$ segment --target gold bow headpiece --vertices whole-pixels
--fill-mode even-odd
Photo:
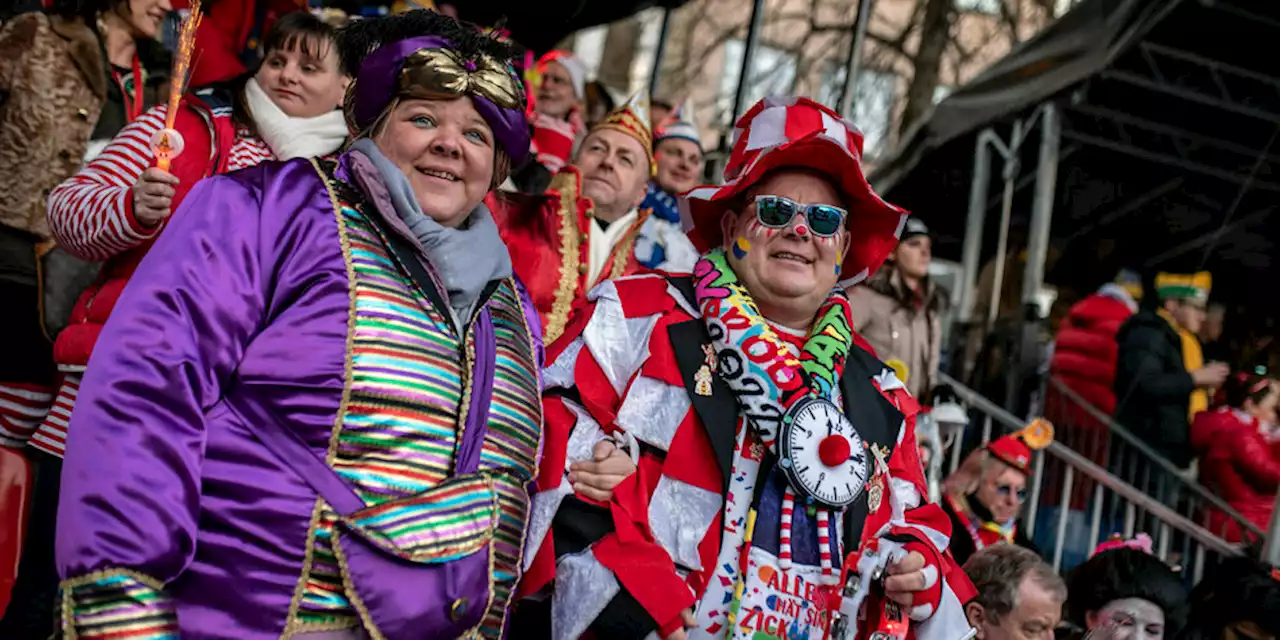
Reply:
[[[523,85],[513,69],[505,62],[486,53],[475,51],[460,53],[448,39],[430,34],[381,45],[364,59],[354,80],[348,87],[344,108],[348,124],[354,136],[369,135],[396,101],[397,97],[412,97],[424,99],[454,99],[470,96],[476,109],[493,130],[494,135],[512,163],[519,164],[527,156],[529,145],[529,130],[524,112],[525,104]]]
[[[487,54],[481,54],[465,59],[452,50],[443,48],[432,48],[417,50],[406,59],[399,80],[399,90],[404,95],[419,97],[460,97],[466,95],[476,95],[487,99],[500,108],[523,110],[523,94],[519,80],[507,66]]]

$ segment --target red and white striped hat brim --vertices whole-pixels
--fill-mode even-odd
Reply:
[[[826,175],[844,197],[849,209],[850,248],[841,267],[840,287],[856,284],[875,272],[896,246],[909,212],[881,199],[866,180],[862,165],[863,135],[853,124],[825,106],[807,98],[789,97],[785,98],[766,98],[755,104],[737,123],[730,158],[725,170],[725,184],[695,187],[680,198],[680,210],[684,228],[697,248],[702,251],[723,245],[721,217],[736,196],[758,183],[768,172],[785,167],[809,169]]]

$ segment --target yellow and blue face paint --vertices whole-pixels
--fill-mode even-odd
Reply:
[[[732,248],[733,255],[735,258],[740,260],[744,258],[750,249],[751,245],[749,241],[739,236],[735,241]]]

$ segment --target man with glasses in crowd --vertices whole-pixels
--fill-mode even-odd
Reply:
[[[958,470],[945,481],[943,506],[950,518],[953,531],[949,549],[957,562],[963,564],[976,552],[988,547],[1006,543],[1034,550],[1034,546],[1021,527],[1019,515],[1028,497],[1028,488],[1032,473],[1032,450],[1045,448],[1052,440],[1052,427],[1041,420],[1020,431],[998,438],[972,453]]]

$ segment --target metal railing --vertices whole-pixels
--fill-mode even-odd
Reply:
[[[1247,519],[1210,489],[1196,481],[1192,471],[1180,469],[1128,429],[1116,422],[1057,377],[1050,376],[1048,383],[1044,416],[1060,428],[1065,444],[1144,492],[1158,497],[1181,514],[1213,532],[1216,536],[1248,546],[1260,546],[1265,534],[1261,528]],[[1079,504],[1079,495],[1073,497],[1073,504]]]
[[[1143,530],[1153,536],[1155,554],[1170,564],[1189,566],[1191,580],[1200,581],[1205,565],[1216,557],[1241,555],[1243,547],[1229,542],[1149,493],[1111,473],[1107,469],[1061,442],[1055,441],[1035,455],[1032,485],[1023,519],[1024,525],[1056,570],[1067,570],[1085,559],[1099,543],[1117,532],[1129,538]],[[1026,422],[942,372],[940,382],[951,386],[968,407],[982,416],[984,439],[996,434],[1017,431],[1025,426]],[[1070,507],[1073,493],[1079,489],[1091,497],[1083,510],[1088,518],[1082,518]],[[1056,494],[1058,508],[1051,512],[1042,503],[1042,495]],[[1055,491],[1041,491],[1050,487],[1048,480],[1056,481]],[[1037,519],[1045,526],[1036,536]],[[1057,477],[1051,477],[1054,466],[1061,470]],[[954,447],[963,447],[962,438],[957,438]],[[956,450],[953,460],[958,461],[959,454]]]

